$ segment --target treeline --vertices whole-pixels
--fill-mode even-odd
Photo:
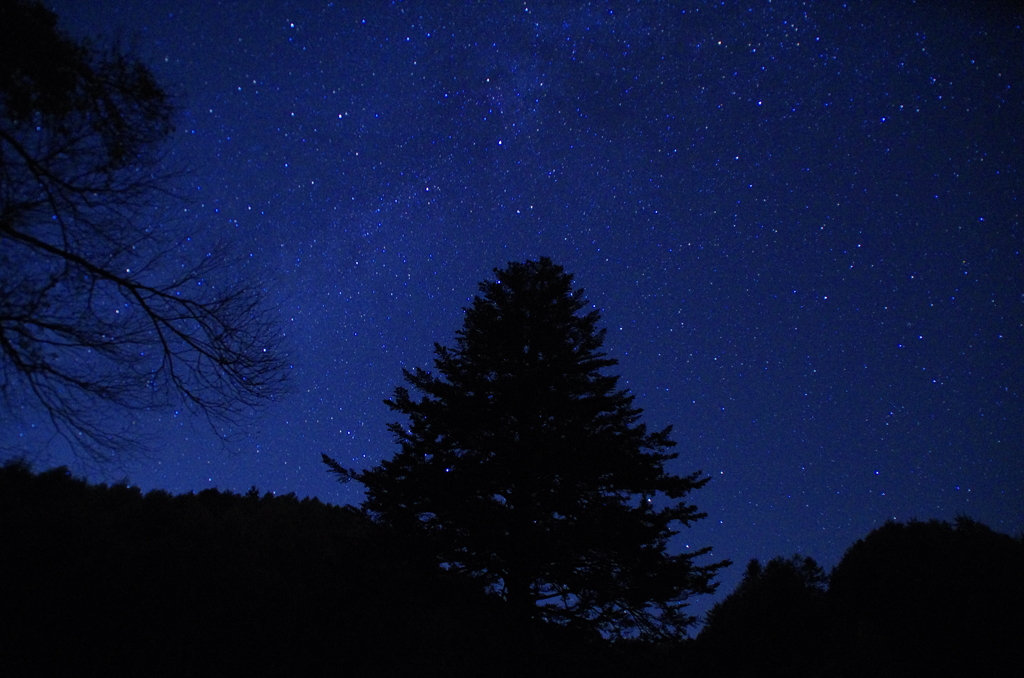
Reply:
[[[158,489],[145,494],[124,484],[90,485],[61,468],[35,474],[21,464],[7,464],[0,471],[0,675],[318,675],[503,675],[489,670],[493,666],[519,667],[522,653],[505,642],[507,627],[501,606],[475,586],[446,575],[432,560],[396,540],[353,508],[327,505],[317,500],[258,493],[255,487],[244,495],[214,490],[174,496]]]
[[[888,522],[851,546],[829,576],[810,557],[775,558],[764,565],[752,559],[737,589],[710,610],[706,626],[690,648],[691,665],[700,675],[879,676],[1003,675],[1010,666],[1024,667],[1024,535],[1013,538],[963,516],[952,524],[940,521]]]
[[[0,467],[0,672],[4,675],[298,675],[541,675],[582,676],[651,674],[820,676],[994,674],[1002,666],[1021,665],[1024,610],[1024,542],[971,521],[888,523],[852,546],[829,577],[811,558],[777,558],[763,565],[752,560],[738,589],[714,607],[698,639],[673,643],[614,643],[540,623],[526,639],[513,626],[500,602],[439,568],[426,552],[398,539],[354,508],[330,506],[313,499],[211,490],[176,496],[157,490],[145,494],[128,485],[89,485],[62,468],[35,474],[22,464]]]

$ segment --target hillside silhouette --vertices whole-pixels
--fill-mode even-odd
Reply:
[[[574,637],[552,627],[537,629],[529,654],[507,642],[509,621],[499,602],[486,597],[473,583],[454,577],[353,508],[251,490],[244,495],[214,489],[174,496],[159,489],[145,493],[123,484],[92,485],[74,477],[63,467],[36,474],[17,462],[0,468],[0,579],[4,588],[0,610],[0,675],[233,675],[237,674],[450,675],[517,675],[542,669],[565,675],[596,675],[595,652],[586,651],[597,639]]]
[[[473,582],[436,567],[436,561],[353,508],[251,490],[243,495],[215,490],[173,496],[158,489],[145,494],[124,484],[91,485],[60,468],[37,474],[15,462],[0,468],[0,574],[3,584],[0,629],[0,672],[4,675],[213,675],[217,674],[578,676],[665,675],[728,676],[991,675],[1022,660],[1019,638],[1024,634],[1024,542],[967,519],[885,524],[852,546],[828,578],[811,558],[794,557],[749,564],[742,584],[714,608],[697,639],[654,642],[613,642],[538,621],[525,645],[500,601],[485,596]]]

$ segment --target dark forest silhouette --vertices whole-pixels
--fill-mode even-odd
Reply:
[[[33,476],[21,465],[8,465],[0,474],[0,568],[4,590],[0,666],[31,669],[35,675],[58,675],[73,667],[76,675],[142,674],[231,675],[247,670],[259,673],[349,666],[355,673],[410,667],[427,653],[439,668],[473,663],[472,653],[492,651],[500,621],[485,604],[353,510],[287,496],[260,495],[254,488],[244,496],[215,490],[175,497],[158,490],[146,494],[125,485],[90,486],[59,468]],[[387,648],[404,648],[400,656]]]
[[[0,675],[326,675],[521,675],[528,665],[532,674],[597,675],[604,661],[625,669],[628,652],[601,653],[597,638],[538,623],[531,653],[511,641],[511,620],[500,603],[483,595],[476,585],[437,568],[433,558],[350,507],[328,506],[316,500],[259,493],[254,487],[244,495],[212,490],[175,496],[159,490],[144,493],[126,485],[89,485],[61,467],[34,475],[24,464],[10,463],[0,469]]]
[[[432,556],[352,508],[251,491],[244,495],[212,490],[177,496],[120,485],[88,485],[61,468],[35,474],[19,463],[0,468],[0,673],[7,675],[185,675],[297,673],[359,675],[508,675],[615,676],[638,674],[729,676],[998,675],[998,668],[1021,664],[1024,627],[1024,539],[1003,535],[969,519],[885,524],[852,546],[827,580],[813,560],[802,556],[750,564],[739,587],[711,611],[706,629],[695,639],[652,642],[609,641],[538,621],[531,648],[518,644],[506,607],[484,595],[475,584],[437,568]]]
[[[888,522],[851,546],[828,577],[812,559],[798,556],[772,559],[765,567],[752,560],[738,588],[709,612],[707,625],[695,642],[694,665],[710,675],[894,676],[1001,675],[1007,667],[1024,665],[1024,535],[1013,538],[963,516],[952,524],[942,521]]]

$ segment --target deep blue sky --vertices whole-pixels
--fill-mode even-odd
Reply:
[[[692,498],[710,517],[682,535],[680,545],[715,545],[714,556],[738,562],[722,580],[730,591],[748,558],[803,553],[833,566],[849,545],[888,519],[972,517],[1010,534],[1024,530],[1024,268],[1021,218],[1024,150],[1024,37],[1021,19],[993,2],[661,2],[655,3],[223,2],[63,0],[47,2],[74,36],[116,35],[134,43],[181,104],[170,160],[190,168],[179,225],[202,237],[229,241],[259,269],[281,312],[293,351],[293,394],[264,413],[232,454],[219,448],[201,426],[166,412],[156,458],[129,468],[130,481],[148,490],[259,489],[358,504],[358,488],[336,484],[318,461],[322,452],[354,466],[370,465],[394,452],[384,405],[406,367],[430,365],[432,342],[450,343],[479,281],[507,262],[548,255],[571,271],[603,315],[608,350],[651,427],[674,425],[681,474],[701,468],[715,479]]]

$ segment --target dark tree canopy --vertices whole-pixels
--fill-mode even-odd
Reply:
[[[435,371],[404,371],[404,378],[420,397],[401,386],[386,404],[409,420],[391,425],[401,452],[368,471],[350,471],[325,455],[324,461],[343,479],[356,479],[367,487],[366,510],[394,528],[423,536],[448,568],[475,576],[503,597],[517,616],[577,625],[615,634],[652,636],[682,633],[694,620],[684,612],[688,595],[714,591],[713,575],[725,563],[698,565],[693,561],[711,549],[671,556],[666,549],[675,524],[686,526],[706,515],[682,499],[708,482],[699,472],[683,477],[671,475],[663,466],[674,457],[670,428],[648,433],[628,392],[617,388],[618,377],[601,373],[618,362],[601,353],[604,336],[597,310],[587,311],[582,289],[572,289],[572,276],[546,258],[495,269],[496,280],[482,282],[453,348],[435,344]]]
[[[842,668],[840,675],[1000,675],[1009,666],[1021,666],[1024,658],[1024,536],[1011,537],[963,516],[952,523],[935,520],[886,523],[850,547],[830,575],[829,594]]]
[[[886,523],[850,547],[828,578],[812,559],[804,557],[774,558],[764,566],[752,560],[739,587],[709,612],[706,625],[694,644],[690,665],[696,675],[735,676],[771,675],[860,677],[871,676],[1003,675],[1007,667],[1023,665],[1024,649],[1024,538],[1001,534],[964,516],[951,523],[935,520]]]
[[[258,289],[240,282],[223,254],[206,251],[190,255],[183,236],[160,221],[157,208],[165,196],[169,177],[161,171],[160,149],[172,130],[170,99],[146,66],[120,48],[101,49],[71,40],[56,29],[56,16],[37,2],[2,0],[0,4],[0,397],[4,402],[1,424],[6,431],[41,423],[90,460],[109,461],[139,444],[122,412],[179,404],[210,417],[211,423],[229,421],[278,392],[284,373],[277,330]]]
[[[750,561],[739,586],[709,611],[704,628],[698,637],[697,646],[709,675],[809,675],[814,673],[823,642],[824,602],[828,578],[822,568],[810,557],[795,555],[789,558],[776,557],[763,566],[757,559]]]
[[[824,571],[812,558],[795,555],[787,559],[777,556],[763,566],[757,559],[751,560],[737,589],[709,611],[702,637],[729,634],[749,644],[754,640],[754,636],[780,634],[781,628],[791,626],[796,616],[804,614],[810,602],[821,598],[825,592],[828,579]]]
[[[35,475],[23,464],[0,464],[0,674],[7,676],[179,676],[198,675],[491,676],[504,642],[502,607],[469,582],[448,575],[355,509],[251,489],[245,496],[215,489],[176,496],[158,489],[145,493],[123,484],[89,485],[60,468]]]

